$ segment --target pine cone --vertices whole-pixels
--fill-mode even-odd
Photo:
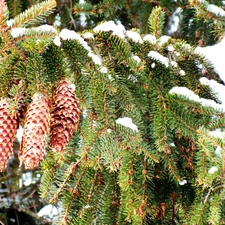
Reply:
[[[6,168],[7,164],[7,162],[10,156],[13,155],[13,144],[17,131],[18,125],[16,117],[10,114],[9,110],[8,112],[8,107],[9,105],[6,99],[1,99],[0,102],[0,171],[2,171]]]
[[[43,159],[45,151],[46,141],[46,135],[49,129],[50,119],[50,104],[48,96],[41,93],[36,93],[33,97],[32,101],[28,108],[25,118],[24,132],[21,145],[19,156],[21,163],[25,163],[25,168],[29,169],[33,169],[33,168],[38,166],[39,162]]]
[[[74,132],[77,128],[79,120],[80,108],[78,99],[77,99],[73,89],[66,81],[61,81],[56,90],[53,96],[53,108],[51,120],[50,141],[50,145],[54,151],[58,152],[62,152],[72,137]]]

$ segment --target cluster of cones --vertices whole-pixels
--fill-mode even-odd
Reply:
[[[49,98],[46,94],[39,92],[34,95],[32,101],[28,107],[25,118],[24,130],[19,155],[19,159],[25,166],[25,168],[30,169],[37,167],[44,156],[46,144],[46,135],[50,132],[50,145],[53,151],[58,152],[62,152],[72,136],[78,125],[80,111],[79,102],[72,87],[64,80],[59,83],[53,96],[51,105]],[[11,115],[9,111],[9,105],[6,99],[2,99],[0,102],[0,171],[2,171],[6,168],[8,159],[13,153],[13,143],[17,132],[18,124],[16,116]]]

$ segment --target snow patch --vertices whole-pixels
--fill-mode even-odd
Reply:
[[[209,132],[209,135],[215,138],[218,138],[223,139],[224,137],[224,132],[222,132],[219,128],[217,129],[216,129],[212,131]]]
[[[155,68],[156,64],[154,63],[152,63],[151,66],[151,68]]]
[[[138,56],[134,55],[133,58],[138,64],[139,62],[140,64],[141,60]]]
[[[162,45],[168,42],[171,38],[172,37],[164,35],[162,36],[158,39],[159,46],[160,45]]]
[[[92,52],[91,48],[89,47],[91,46],[88,46],[87,42],[83,40],[83,38],[79,35],[81,34],[79,34],[74,31],[66,29],[64,29],[60,32],[59,37],[60,37],[64,40],[77,40],[88,52]]]
[[[100,57],[92,52],[90,52],[89,51],[88,56],[92,58],[92,59],[96,65],[102,65],[102,61]]]
[[[100,72],[105,74],[105,73],[109,72],[108,71],[107,67],[103,66],[102,68],[101,66]]]
[[[185,87],[174,87],[168,92],[171,94],[175,94],[182,95],[193,101],[195,101],[201,104],[201,105],[211,107],[217,110],[221,109],[225,110],[225,108],[223,108],[223,105],[219,104],[214,101],[210,99],[207,99],[201,98],[197,95],[191,90]]]
[[[185,179],[181,181],[180,180],[179,185],[181,185],[182,186],[186,184],[187,182],[187,180]]]
[[[129,128],[133,130],[134,131],[138,132],[138,130],[137,126],[133,123],[131,118],[127,117],[122,117],[124,118],[118,118],[116,121],[116,123]]]
[[[173,61],[170,62],[171,66],[172,66],[176,68],[178,66],[177,62]]]
[[[155,51],[151,51],[148,53],[148,57],[150,57],[158,61],[159,61],[167,67],[168,67],[169,63],[169,59],[165,57],[159,53]]]
[[[204,55],[214,66],[216,72],[217,71],[221,79],[225,82],[225,73],[224,66],[225,50],[224,52],[225,46],[225,36],[220,42],[212,46],[202,47],[198,47],[194,50],[196,54],[200,54]]]
[[[173,46],[174,45],[169,44],[171,45],[168,45],[167,50],[171,52],[173,52],[175,50]]]
[[[212,79],[212,80],[207,79],[206,77],[203,77],[199,79],[201,84],[209,86],[211,90],[215,93],[219,100],[220,101],[222,102],[222,105],[225,105],[225,97],[224,99],[225,93],[225,86]],[[225,106],[224,107],[225,109]]]
[[[22,36],[26,33],[26,28],[14,28],[12,29],[11,30],[11,35],[15,38]]]
[[[210,174],[212,174],[218,171],[218,167],[214,166],[212,167],[208,170],[209,175]]]
[[[93,30],[95,33],[100,32],[106,32],[113,31],[113,33],[111,34],[119,36],[120,38],[124,38],[125,36],[125,31],[126,33],[125,27],[121,24],[116,25],[114,22],[115,21],[109,21],[102,23],[95,27]]]
[[[53,218],[55,216],[59,215],[59,210],[54,206],[55,205],[49,204],[45,206],[41,209],[40,210],[37,214],[40,218],[41,217],[47,216],[49,218]]]
[[[185,71],[184,70],[180,70],[179,74],[182,76],[186,75],[185,74]]]
[[[94,37],[93,33],[89,32],[87,32],[83,34],[84,39],[94,39]]]
[[[143,37],[143,41],[146,41],[151,43],[152,44],[156,44],[156,37],[152,35],[148,34]]]
[[[208,11],[221,17],[225,17],[225,12],[222,8],[217,6],[213,4],[209,4],[207,8],[207,12]]]
[[[18,130],[17,128],[17,132],[16,136],[19,142],[20,143],[21,143],[24,130],[22,126],[19,126]]]
[[[61,46],[61,44],[60,37],[58,36],[56,36],[53,41],[55,45],[60,46]]]
[[[133,41],[137,43],[141,43],[142,45],[143,41],[139,33],[138,33],[134,31],[130,30],[126,32],[126,36],[129,38]]]

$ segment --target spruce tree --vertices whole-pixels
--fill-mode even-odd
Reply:
[[[225,166],[224,141],[216,133],[223,134],[225,118],[223,109],[215,92],[206,82],[214,81],[217,85],[224,86],[224,82],[217,73],[209,60],[196,51],[196,47],[215,43],[222,38],[225,14],[222,1],[176,1],[116,1],[105,0],[101,2],[89,1],[83,3],[72,1],[65,1],[17,2],[0,0],[0,116],[0,156],[3,173],[1,179],[10,194],[4,193],[1,203],[2,211],[1,221],[7,224],[6,211],[13,207],[31,216],[34,224],[45,224],[36,214],[43,204],[57,204],[60,213],[55,224],[102,224],[152,224],[225,224],[224,177]],[[16,129],[20,126],[24,127],[24,133],[20,147],[16,141],[12,150],[12,142]],[[34,183],[27,186],[21,184],[23,175],[30,171],[32,171]],[[172,17],[180,11],[180,25],[175,32],[171,31]],[[33,198],[37,189],[42,200]],[[24,223],[18,219],[17,224]],[[9,158],[13,153],[15,158]]]

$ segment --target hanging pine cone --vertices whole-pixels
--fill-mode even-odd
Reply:
[[[49,100],[48,96],[41,93],[36,93],[33,97],[32,101],[28,108],[25,118],[24,132],[21,145],[19,156],[21,163],[25,163],[25,168],[31,169],[38,166],[39,162],[43,159],[45,151],[46,141],[46,135],[49,129],[50,119],[50,107]]]
[[[62,152],[69,141],[71,139],[74,132],[77,128],[79,120],[80,108],[78,99],[77,99],[73,89],[66,81],[61,81],[56,90],[53,96],[53,108],[51,120],[50,141],[50,145],[54,151],[58,152]]]
[[[8,100],[2,99],[0,101],[0,171],[2,171],[6,168],[7,164],[7,162],[10,156],[13,155],[13,143],[17,132],[18,124],[15,116],[11,115],[8,108],[9,105],[7,101]]]

